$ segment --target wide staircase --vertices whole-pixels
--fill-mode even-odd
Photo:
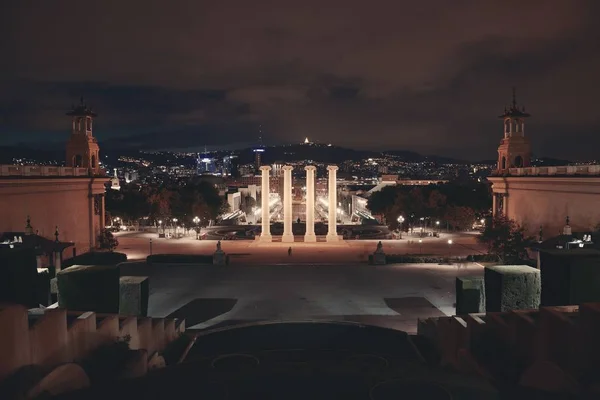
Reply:
[[[102,314],[91,312],[71,312],[61,308],[29,309],[21,305],[5,304],[0,306],[0,398],[35,398],[43,394],[57,394],[83,388],[106,381],[143,376],[150,370],[179,362],[192,343],[192,339],[185,335],[185,320],[163,318],[133,317],[111,314]]]

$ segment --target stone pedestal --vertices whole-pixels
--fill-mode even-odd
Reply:
[[[328,212],[328,232],[326,238],[327,242],[336,242],[340,239],[337,234],[337,183],[336,184],[338,166],[333,165],[327,166],[328,174],[328,197],[329,201]]]
[[[221,250],[217,250],[213,255],[213,265],[226,265],[226,253]]]
[[[503,312],[522,309],[538,309],[540,304],[541,286],[540,270],[524,265],[499,265],[501,266],[486,267],[484,271],[485,300],[486,304],[486,312]]]
[[[386,263],[386,256],[384,252],[375,252],[373,255],[373,264],[376,265],[385,265]]]
[[[293,167],[287,165],[282,168],[284,175],[284,190],[283,197],[284,225],[284,229],[282,237],[282,242],[287,243],[294,242],[294,237],[292,229],[292,173]]]
[[[372,260],[374,265],[385,265],[386,263],[386,256],[383,250],[381,241],[379,241],[377,247],[376,251],[373,254]]]
[[[315,195],[315,176],[316,166],[305,166],[306,174],[306,189],[307,187],[306,196],[306,230],[304,240],[306,242],[315,242],[317,241],[314,229]]]
[[[119,313],[121,315],[143,316],[147,316],[149,296],[149,282],[148,277],[142,276],[122,276],[120,279],[120,290]]]
[[[217,244],[217,248],[213,256],[213,265],[226,265],[227,263],[227,256],[225,252],[221,249],[221,243],[219,240]]]
[[[261,207],[262,229],[260,237],[261,242],[272,242],[272,236],[270,232],[270,209],[269,205],[270,195],[270,184],[269,180],[270,178],[269,173],[272,167],[268,166],[260,166],[261,174]]]

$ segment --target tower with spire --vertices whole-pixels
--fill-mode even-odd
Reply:
[[[517,107],[516,90],[513,86],[513,92],[512,103],[509,107],[505,107],[503,114],[499,116],[503,121],[504,135],[498,148],[498,158],[497,169],[498,173],[505,173],[510,168],[530,167],[531,163],[531,147],[529,139],[525,135],[525,119],[531,116],[525,112],[525,107]]]
[[[93,135],[93,120],[97,115],[86,105],[83,97],[81,97],[80,104],[76,106],[72,106],[72,110],[65,114],[72,117],[72,129],[71,134],[66,146],[66,165],[70,167],[75,167],[88,168],[93,175],[100,175],[99,160],[99,147],[96,139]]]
[[[253,151],[255,155],[255,166],[257,172],[260,168],[262,164],[262,155],[265,151],[262,141],[262,125],[259,125],[259,131],[258,146],[256,146],[253,150]]]

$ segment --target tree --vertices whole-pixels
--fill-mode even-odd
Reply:
[[[99,249],[112,251],[119,245],[118,240],[114,236],[108,229],[104,229],[98,236],[97,240],[98,244],[97,245]]]
[[[502,264],[515,264],[528,259],[527,250],[534,242],[534,238],[526,236],[524,228],[519,226],[516,222],[503,216],[496,216],[491,223],[487,224],[484,230],[477,240],[487,245],[489,253],[497,256]]]
[[[455,229],[462,230],[466,230],[471,229],[475,220],[475,212],[472,208],[468,207],[458,206],[450,206],[449,208],[448,206],[444,215],[444,219]]]
[[[442,217],[445,213],[445,209],[447,200],[447,196],[443,194],[438,190],[434,188],[429,194],[428,198],[427,207],[429,212],[429,216],[436,217]]]

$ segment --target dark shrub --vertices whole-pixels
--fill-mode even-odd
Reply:
[[[92,384],[96,384],[104,382],[114,381],[120,376],[132,355],[132,353],[129,349],[129,337],[125,340],[119,340],[107,343],[100,346],[94,350],[79,363],[87,374]]]

